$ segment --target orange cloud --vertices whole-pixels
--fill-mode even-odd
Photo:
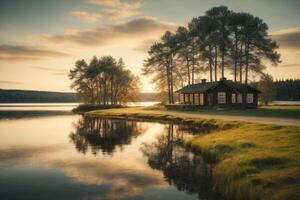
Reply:
[[[120,10],[110,9],[106,9],[100,12],[94,12],[78,11],[74,11],[73,10],[72,15],[82,20],[93,22],[103,19],[108,20],[114,21],[116,20],[128,18],[139,15],[140,14],[138,11],[132,10]]]
[[[124,23],[114,24],[108,25],[101,27],[85,31],[80,31],[72,33],[67,33],[55,35],[41,36],[42,39],[58,44],[59,43],[64,44],[66,43],[89,47],[94,46],[102,46],[115,44],[119,44],[123,41],[142,40],[156,38],[160,35],[167,30],[173,30],[177,27],[175,24],[162,21],[155,18],[145,17],[140,18],[131,20]]]
[[[277,41],[281,49],[287,50],[295,52],[300,52],[300,27],[295,27],[297,28],[292,28],[278,31],[271,34],[273,39]]]
[[[18,61],[27,60],[37,60],[41,59],[54,58],[70,56],[67,54],[62,52],[50,50],[43,48],[30,46],[22,45],[9,45],[3,44],[1,45],[0,46],[0,60]]]
[[[97,21],[98,20],[109,20],[113,21],[116,20],[129,18],[131,17],[140,15],[140,12],[137,10],[143,5],[139,2],[130,3],[126,2],[123,2],[119,0],[88,0],[87,3],[99,5],[104,7],[104,9],[98,12],[80,11],[73,11],[71,14],[76,17],[82,20],[93,22]]]
[[[119,0],[86,0],[87,3],[99,5],[107,7],[119,9],[122,9],[129,10],[127,9],[134,10],[138,9],[143,5],[139,2],[130,3]]]

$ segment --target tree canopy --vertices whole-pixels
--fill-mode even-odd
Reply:
[[[113,57],[109,56],[104,56],[100,58],[94,56],[88,64],[85,60],[80,60],[76,61],[75,66],[71,71],[70,69],[69,77],[72,81],[71,88],[75,89],[78,96],[82,97],[85,103],[96,104],[112,104],[112,105],[125,103],[129,101],[135,101],[138,99],[139,89],[139,78],[132,74],[130,70],[125,69],[125,65],[121,57],[117,62]]]

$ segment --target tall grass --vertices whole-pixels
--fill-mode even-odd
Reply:
[[[217,162],[213,171],[216,188],[229,199],[244,200],[267,199],[281,200],[286,199],[300,199],[300,127],[293,127],[270,125],[248,124],[244,124],[239,127],[210,134],[197,137],[187,142],[187,145],[195,149],[200,149],[207,154],[211,154]]]

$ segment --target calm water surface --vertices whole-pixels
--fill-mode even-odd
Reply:
[[[155,123],[95,118],[87,118],[77,115],[55,113],[55,109],[50,112],[44,112],[31,115],[29,110],[24,116],[19,111],[15,119],[12,113],[8,118],[2,117],[0,121],[0,199],[132,199],[216,199],[211,189],[211,167],[203,161],[201,157],[183,149],[181,145],[182,140],[195,134],[204,134],[209,130],[199,127],[192,127],[185,125]]]

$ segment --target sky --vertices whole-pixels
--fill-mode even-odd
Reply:
[[[39,90],[69,92],[71,83],[67,76],[69,70],[73,67],[76,60],[83,59],[89,60],[95,55],[99,57],[109,55],[118,58],[122,57],[127,67],[142,80],[142,92],[155,92],[155,87],[151,83],[149,78],[141,76],[141,69],[144,61],[147,57],[147,51],[152,42],[159,39],[166,30],[174,31],[179,25],[185,25],[194,17],[202,16],[206,11],[215,6],[225,5],[230,9],[237,12],[248,12],[263,19],[268,25],[271,37],[278,42],[282,62],[277,66],[268,66],[266,72],[271,74],[275,79],[300,78],[300,0],[294,0],[176,0],[0,0],[0,88],[7,89],[16,89]],[[207,77],[203,74],[203,78]]]

